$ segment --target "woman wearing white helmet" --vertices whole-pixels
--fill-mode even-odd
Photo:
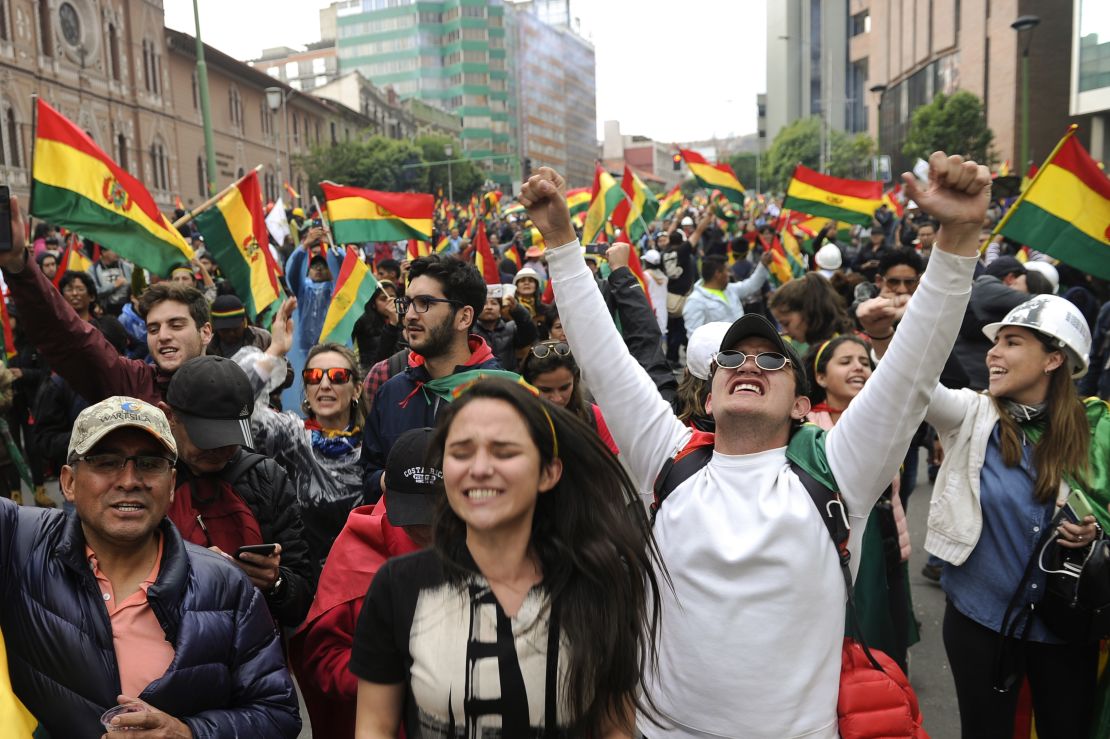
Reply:
[[[1056,537],[1058,546],[1084,554],[1101,526],[1109,526],[1110,412],[1101,400],[1080,401],[1072,380],[1085,374],[1091,339],[1087,324],[1076,307],[1058,296],[1040,295],[1011,310],[1003,320],[982,329],[994,345],[986,355],[990,386],[986,393],[937,387],[925,420],[938,430],[945,452],[930,511],[926,549],[947,562],[940,581],[948,599],[942,633],[956,688],[964,738],[1012,737],[1016,703],[1023,674],[1031,686],[1037,733],[1042,738],[1087,736],[1096,697],[1098,645],[1046,618],[1043,610],[1033,610],[1045,591],[1046,574],[1036,563],[1043,547]],[[1086,495],[1097,515],[1063,523],[1057,512],[1077,490]]]

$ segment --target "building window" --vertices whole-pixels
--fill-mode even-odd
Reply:
[[[8,0],[0,0],[0,41],[9,41],[11,38],[8,23],[8,17],[9,13],[8,8]]]
[[[207,188],[206,167],[205,159],[203,155],[198,155],[196,164],[198,191],[201,197],[206,197],[208,194]]]
[[[151,180],[156,190],[165,191],[169,189],[168,176],[168,164],[164,146],[159,139],[151,144],[150,153]]]
[[[229,112],[231,124],[237,128],[242,129],[243,125],[242,105],[239,91],[236,85],[232,85],[229,89]]]
[[[295,112],[292,116],[292,135],[294,146],[300,146],[300,137],[299,118]]]
[[[144,76],[144,86],[147,91],[151,91],[152,74],[151,71],[151,55],[149,42],[145,38],[142,43],[143,64]]]
[[[109,24],[108,33],[109,66],[112,80],[119,82],[121,78],[120,73],[119,44],[118,33],[115,24]]]
[[[127,150],[126,138],[123,133],[117,134],[116,147],[117,162],[121,169],[128,171]]]
[[[334,145],[337,143],[337,129],[336,124],[333,120],[330,124],[330,132],[331,144]]]
[[[40,51],[43,56],[48,57],[53,56],[54,47],[53,42],[53,26],[51,20],[51,12],[49,0],[39,0],[38,5],[39,34],[40,38]]]
[[[0,165],[18,168],[22,167],[22,143],[19,131],[19,124],[13,107],[6,100],[0,103]]]
[[[863,11],[852,16],[849,20],[849,36],[853,37],[870,31],[870,18],[869,11]]]

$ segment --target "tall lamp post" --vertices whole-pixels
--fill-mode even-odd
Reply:
[[[1022,46],[1021,53],[1021,114],[1020,169],[1023,174],[1029,167],[1029,52],[1034,30],[1041,20],[1037,15],[1021,15],[1010,25],[1018,34],[1019,42]]]
[[[882,155],[882,108],[883,96],[888,86],[885,84],[879,83],[869,87],[869,91],[878,95],[877,109],[876,146],[877,150],[875,159],[873,161],[873,178],[878,180],[879,159]]]
[[[284,103],[284,89],[277,87],[266,87],[265,92],[268,107],[275,118],[278,110]],[[274,141],[276,168],[275,173],[278,178],[282,179],[282,163],[278,136],[272,126],[272,132]],[[274,188],[278,188],[277,182]]]
[[[448,201],[453,203],[453,188],[452,171],[451,164],[452,166],[451,158],[453,154],[453,148],[450,144],[444,147],[444,152],[447,159],[448,187]]]
[[[207,180],[208,195],[214,195],[216,191],[216,166],[213,130],[209,97],[208,80],[203,43],[201,39],[201,33],[197,0],[193,0],[197,65],[198,93],[200,100],[206,156]]]

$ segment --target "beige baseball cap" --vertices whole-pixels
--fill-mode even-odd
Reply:
[[[98,442],[113,431],[124,428],[136,428],[147,432],[153,436],[177,459],[177,447],[165,414],[158,408],[141,400],[124,396],[112,396],[81,411],[74,424],[67,453],[68,459],[88,453]]]

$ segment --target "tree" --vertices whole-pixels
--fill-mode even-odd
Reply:
[[[427,168],[428,178],[428,192],[438,194],[441,190],[446,198],[449,188],[453,193],[454,201],[463,202],[469,199],[471,195],[480,191],[486,179],[485,173],[472,161],[453,163],[450,168],[450,189],[448,184],[448,165],[437,165]],[[445,136],[427,134],[416,138],[413,143],[420,149],[423,162],[434,162],[462,158],[462,145],[457,141]],[[446,146],[452,146],[452,153],[449,157],[446,153]]]
[[[820,170],[821,159],[822,123],[818,116],[798,120],[782,129],[775,138],[761,164],[762,185],[766,189],[785,189],[796,165],[800,163],[814,170]],[[839,130],[829,130],[829,158],[826,171],[832,176],[856,179],[866,179],[871,177],[871,159],[875,151],[874,141],[867,135],[862,133],[852,135]]]
[[[333,145],[314,147],[310,153],[297,158],[297,165],[302,167],[312,185],[312,193],[323,199],[318,183],[323,180],[329,180],[340,184],[377,190],[398,192],[409,191],[427,192],[428,176],[426,169],[418,168],[404,169],[404,164],[421,162],[421,150],[409,142],[392,140],[378,134],[365,139],[340,142]]]
[[[960,91],[952,95],[938,94],[930,104],[918,108],[913,114],[903,151],[907,157],[927,159],[933,151],[941,150],[951,154],[959,154],[989,166],[998,160],[992,145],[994,134],[986,124],[984,111],[980,99],[970,92]]]
[[[757,155],[752,152],[740,152],[732,155],[729,159],[727,163],[732,167],[742,185],[747,189],[754,189],[757,180],[756,171]]]

